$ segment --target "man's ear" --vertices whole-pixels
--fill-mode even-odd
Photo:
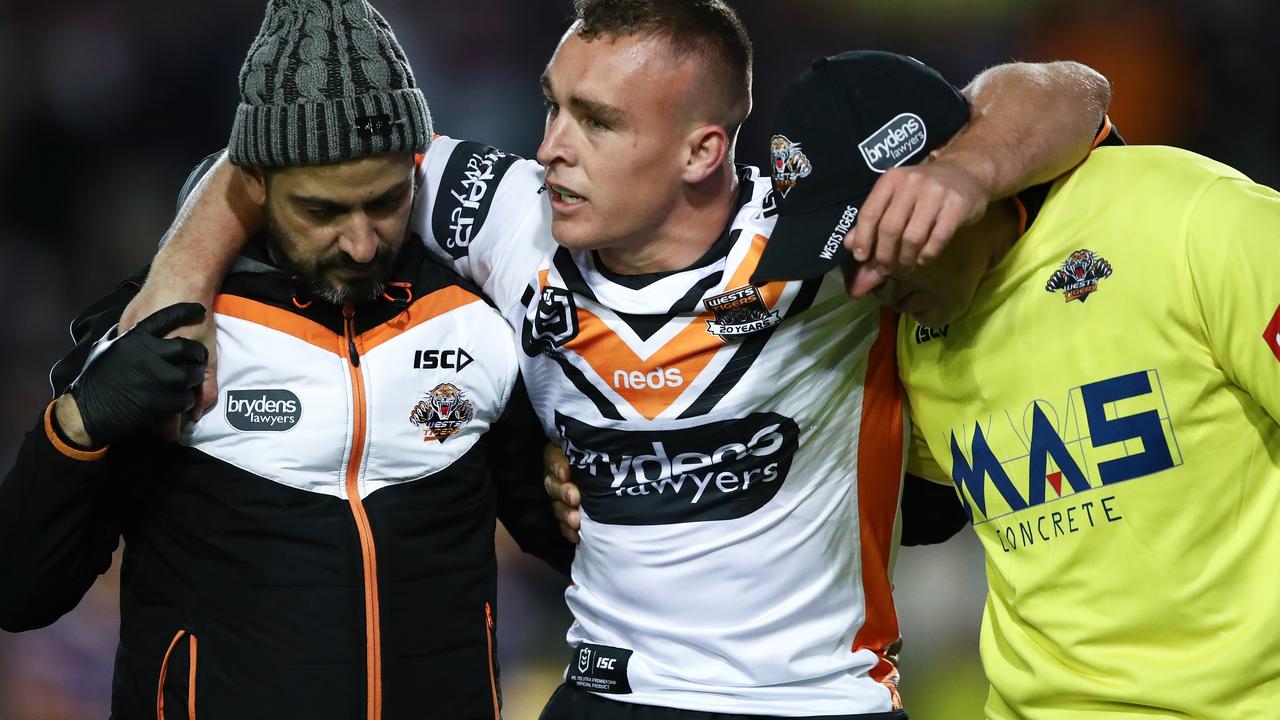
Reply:
[[[263,171],[258,168],[248,168],[242,167],[236,169],[241,175],[244,189],[250,201],[259,206],[265,205],[267,194],[267,179]]]
[[[717,125],[705,125],[695,129],[686,138],[687,155],[682,179],[689,184],[701,183],[722,165],[730,152],[731,141],[725,129]]]

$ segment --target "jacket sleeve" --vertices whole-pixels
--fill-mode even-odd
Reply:
[[[90,452],[76,448],[59,433],[52,402],[20,447],[16,460],[0,486],[0,627],[12,633],[47,626],[75,607],[97,577],[108,569],[121,532],[121,509],[110,482],[114,463],[107,448]],[[55,366],[50,376],[55,395],[62,394],[79,373],[93,343],[114,326],[137,287],[126,282],[81,314],[71,326],[75,348]]]
[[[970,521],[957,495],[955,486],[938,464],[913,417],[901,505],[901,544],[905,546],[929,545],[944,542],[960,531]]]
[[[907,474],[904,480],[902,503],[902,521],[901,544],[905,546],[915,546],[942,543],[957,534],[969,521],[957,496],[954,486],[941,485],[915,475]]]
[[[547,441],[530,403],[522,378],[516,384],[503,415],[490,431],[490,464],[497,495],[497,516],[523,551],[541,559],[565,576],[569,575],[575,549],[561,534],[542,482],[542,453]]]

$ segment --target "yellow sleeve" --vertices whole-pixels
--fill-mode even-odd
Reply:
[[[907,473],[939,484],[948,485],[952,484],[950,477],[943,471],[934,459],[932,452],[923,438],[916,423],[911,421],[911,435],[907,459]]]
[[[1230,380],[1251,396],[1275,421],[1280,422],[1280,192],[1239,178],[1220,178],[1206,190],[1191,213],[1187,228],[1188,268],[1211,349]]]

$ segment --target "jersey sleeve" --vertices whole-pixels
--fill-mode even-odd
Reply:
[[[1187,263],[1209,346],[1229,379],[1252,397],[1275,421],[1280,422],[1280,269],[1280,192],[1239,177],[1225,177],[1215,180],[1201,196],[1191,212],[1187,227]]]
[[[543,195],[545,179],[540,165],[480,143],[439,137],[434,140],[420,168],[421,194],[413,219],[412,230],[420,236],[427,250],[479,285],[487,296],[503,310],[518,302],[539,263],[552,246],[550,204]]]

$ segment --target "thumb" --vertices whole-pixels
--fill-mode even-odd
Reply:
[[[855,299],[861,299],[867,296],[884,282],[884,277],[867,262],[859,265],[853,275],[852,281],[847,288],[849,295]]]
[[[141,320],[134,329],[141,333],[157,337],[163,337],[177,328],[198,323],[204,320],[206,311],[203,305],[189,302],[171,305],[161,309]]]

